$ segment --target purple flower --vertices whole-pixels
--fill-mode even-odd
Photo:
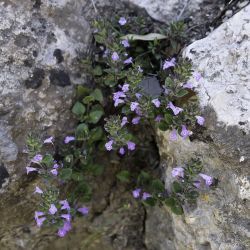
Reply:
[[[137,125],[135,124],[139,124],[139,122],[141,118],[141,117],[138,116],[132,119],[132,124]]]
[[[50,172],[53,174],[51,175],[57,176],[58,174],[58,173],[57,169],[52,169]]]
[[[41,227],[43,223],[46,219],[45,217],[40,217],[42,218],[36,218],[36,223],[38,227]]]
[[[127,142],[128,150],[132,150],[131,151],[135,150],[135,148],[136,144],[134,142],[130,141]]]
[[[163,118],[161,115],[157,115],[155,119],[156,122],[160,122]]]
[[[55,205],[53,204],[52,203],[49,209],[49,213],[53,215],[57,212],[57,209]]]
[[[122,16],[119,20],[119,24],[122,26],[126,24],[127,22],[127,20],[123,17]]]
[[[200,73],[198,72],[194,72],[193,74],[193,78],[194,77],[196,81],[199,81],[202,77]]]
[[[44,192],[37,186],[36,185],[35,192],[35,193],[42,194]]]
[[[197,123],[202,126],[203,126],[205,122],[205,118],[201,116],[195,116],[197,120]]]
[[[71,219],[71,215],[69,214],[63,214],[60,216],[68,221],[72,220]]]
[[[121,43],[125,48],[131,47],[130,46],[130,45],[127,39],[126,40],[122,40]]]
[[[213,178],[210,176],[200,173],[199,176],[203,178],[205,181],[207,186],[213,185],[212,184],[213,182]]]
[[[44,212],[39,211],[35,211],[35,215],[34,218],[36,219],[40,217],[38,216],[43,216],[44,214]]]
[[[139,93],[135,93],[136,98],[139,100],[141,99],[142,95]]]
[[[135,109],[135,113],[139,116],[142,116],[142,113],[140,108],[139,107]]]
[[[125,93],[123,91],[119,91],[114,93],[113,94],[113,100],[116,101],[117,99],[124,98],[126,97]]]
[[[133,60],[133,59],[134,58],[130,57],[124,61],[124,64],[132,64]]]
[[[57,233],[59,237],[63,237],[70,231],[72,227],[70,222],[66,221],[65,220],[63,227],[61,228],[59,228],[58,233]]]
[[[164,94],[167,95],[169,94],[169,90],[166,86],[162,86],[164,90]]]
[[[183,109],[175,106],[174,105],[172,102],[169,102],[168,107],[173,111],[174,115],[178,115],[179,113],[183,111]]]
[[[125,150],[122,146],[119,150],[119,154],[122,155],[126,154],[125,153]]]
[[[59,202],[62,206],[61,209],[62,210],[66,209],[64,210],[70,210],[70,208],[69,204],[67,200],[63,200]]]
[[[152,195],[146,192],[143,192],[142,200],[146,200],[151,197],[152,197]]]
[[[175,177],[180,177],[184,178],[184,169],[181,167],[175,167],[177,168],[173,168],[172,172],[172,176]]]
[[[137,102],[131,102],[130,107],[131,111],[135,111],[135,110],[139,105],[139,103]]]
[[[112,60],[115,61],[119,60],[119,56],[117,52],[113,52],[111,56]]]
[[[170,140],[172,141],[176,141],[178,138],[178,134],[176,129],[175,129],[171,131],[170,134]]]
[[[129,84],[125,83],[122,87],[122,90],[125,94],[128,90],[129,92]]]
[[[161,104],[161,102],[157,99],[153,99],[152,102],[155,106],[155,107],[159,108]]]
[[[182,87],[188,89],[192,89],[193,87],[192,83],[188,82],[184,84],[183,83]]]
[[[193,185],[197,188],[199,189],[201,184],[200,181],[194,181]]]
[[[44,144],[50,143],[54,143],[53,142],[54,137],[52,136],[44,140]]]
[[[38,171],[38,169],[31,167],[26,167],[27,173],[28,174],[31,172]]]
[[[112,145],[114,141],[112,140],[111,140],[105,144],[105,147],[107,151],[111,151],[113,147],[112,146]]]
[[[85,207],[80,207],[82,208],[79,208],[76,210],[84,215],[87,215],[89,212],[89,208]]]
[[[58,169],[59,167],[59,166],[56,162],[53,166],[54,169]]]
[[[137,199],[138,197],[139,199],[140,195],[141,189],[139,188],[132,191],[132,193],[133,197]]]
[[[138,66],[138,72],[142,73],[143,71],[144,70],[140,67],[142,66]]]
[[[64,140],[64,143],[67,144],[70,142],[75,140],[75,137],[73,136],[66,136]]]
[[[38,154],[34,156],[32,160],[34,162],[38,162],[42,161],[43,157],[41,154]]]
[[[127,117],[123,117],[122,120],[121,125],[122,127],[126,125],[128,122],[128,121]]]
[[[115,108],[116,107],[120,104],[124,103],[124,100],[120,99],[116,99],[114,103]]]
[[[182,138],[185,139],[189,136],[192,135],[192,132],[188,130],[187,129],[185,125],[182,125],[182,129],[181,134]]]
[[[176,60],[177,59],[173,58],[169,61],[167,59],[164,63],[163,68],[163,70],[167,69],[171,67],[174,67],[176,64]]]

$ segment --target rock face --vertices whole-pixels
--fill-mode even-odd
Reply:
[[[70,129],[70,123],[66,121],[70,119],[70,108],[72,103],[74,84],[82,83],[82,78],[79,61],[87,50],[90,36],[90,27],[82,15],[83,1],[40,1],[36,0],[26,1],[2,0],[0,4],[0,125],[0,162],[13,177],[15,173],[19,174],[25,171],[25,162],[22,153],[26,137],[29,132],[34,132],[42,138],[48,135],[56,136],[65,131],[64,125],[68,123]]]
[[[196,89],[198,93],[203,113],[206,119],[206,129],[201,133],[194,133],[193,141],[180,139],[176,142],[170,142],[168,132],[158,133],[158,141],[163,164],[166,170],[165,174],[166,186],[172,181],[171,173],[172,167],[183,165],[193,157],[198,157],[202,160],[204,167],[204,172],[218,179],[218,186],[199,197],[196,208],[185,207],[185,215],[181,217],[173,215],[163,209],[148,220],[148,230],[146,238],[151,236],[153,222],[158,221],[158,227],[173,239],[174,244],[166,240],[164,244],[152,247],[152,249],[176,249],[180,250],[189,249],[199,250],[203,249],[222,250],[250,249],[249,241],[250,233],[250,171],[249,167],[250,157],[249,111],[250,107],[250,54],[249,50],[250,44],[250,6],[247,6],[234,16],[215,30],[207,37],[192,44],[185,49],[184,56],[192,59],[195,71],[201,72],[202,78],[198,83]],[[192,78],[190,81],[196,82]],[[168,218],[166,222],[163,218]]]

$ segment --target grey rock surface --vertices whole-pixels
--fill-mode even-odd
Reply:
[[[69,1],[65,0],[41,1],[26,1],[2,0],[0,4],[0,115],[0,161],[14,178],[14,173],[21,174],[25,171],[25,155],[22,154],[26,136],[31,132],[43,138],[49,135],[62,136],[65,130],[71,128],[70,108],[72,104],[74,85],[83,83],[84,79],[79,62],[83,57],[88,48],[90,36],[90,28],[82,13],[82,8],[86,1]]]
[[[250,158],[249,112],[250,108],[250,80],[249,76],[250,70],[250,50],[250,6],[247,6],[226,22],[220,26],[204,39],[195,42],[185,49],[184,55],[192,59],[194,71],[202,73],[202,78],[196,85],[196,90],[199,96],[201,107],[206,120],[204,132],[199,135],[194,131],[193,140],[179,138],[176,142],[169,141],[169,132],[159,132],[158,141],[162,163],[165,168],[165,182],[168,190],[173,179],[171,175],[172,168],[176,166],[184,166],[192,157],[201,158],[204,167],[203,172],[218,179],[217,187],[201,194],[195,207],[185,206],[185,216],[177,216],[165,211],[165,217],[173,224],[168,230],[170,234],[174,234],[174,249],[182,250],[187,249],[202,250],[200,249],[225,250],[250,249],[250,243],[250,170],[249,166]],[[161,246],[156,249],[168,249]],[[164,217],[159,213],[158,219]],[[193,83],[197,83],[194,79],[190,79]],[[148,228],[149,236],[152,229]],[[168,222],[162,221],[163,226]],[[161,222],[157,226],[161,228]]]

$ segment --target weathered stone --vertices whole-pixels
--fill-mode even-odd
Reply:
[[[170,185],[173,180],[171,173],[172,167],[184,165],[193,157],[201,159],[204,167],[203,172],[218,179],[217,187],[202,193],[198,199],[196,207],[184,206],[185,213],[183,217],[174,215],[165,211],[167,219],[171,214],[172,228],[168,228],[170,233],[174,232],[174,245],[176,250],[191,249],[198,250],[202,249],[223,250],[249,249],[250,224],[250,184],[249,180],[250,172],[249,166],[250,152],[249,118],[250,103],[249,99],[250,95],[249,87],[250,77],[250,56],[249,52],[250,42],[250,6],[248,6],[211,33],[208,37],[195,42],[186,48],[184,55],[192,59],[194,70],[202,73],[202,79],[198,82],[191,78],[191,80],[195,85],[206,121],[204,133],[198,136],[194,130],[193,140],[179,138],[176,142],[169,141],[169,132],[158,132],[158,142],[163,165],[166,169],[165,178],[166,188],[170,191]],[[159,250],[167,249],[162,246]]]

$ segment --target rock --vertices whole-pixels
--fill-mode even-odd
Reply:
[[[155,214],[160,222],[157,226],[146,229],[148,236],[158,228],[165,227],[166,235],[173,235],[175,249],[188,249],[199,250],[203,249],[222,250],[250,249],[249,241],[250,233],[249,227],[250,219],[250,171],[249,167],[250,157],[250,136],[249,131],[250,103],[249,98],[250,66],[250,6],[247,6],[226,22],[213,31],[206,38],[197,41],[187,47],[183,54],[192,59],[194,71],[201,72],[202,78],[198,82],[194,79],[189,80],[196,85],[196,90],[199,96],[200,104],[206,120],[206,128],[202,135],[198,136],[195,130],[192,140],[179,138],[176,142],[169,141],[169,132],[158,132],[158,143],[163,166],[165,166],[165,180],[166,188],[169,189],[172,180],[171,171],[173,167],[186,164],[193,157],[200,158],[204,166],[203,172],[218,179],[218,186],[207,192],[201,194],[197,201],[197,207],[184,206],[184,216],[177,216],[167,211],[163,217],[164,210]],[[168,242],[163,245],[153,249],[168,249]],[[167,228],[165,224],[171,222],[172,227]]]
[[[18,178],[21,174],[25,173],[26,157],[23,153],[26,137],[31,132],[42,139],[49,135],[57,136],[65,134],[66,129],[72,129],[73,122],[70,112],[74,95],[74,85],[85,81],[79,62],[87,50],[91,35],[89,24],[82,15],[81,7],[85,4],[85,0],[61,1],[47,1],[35,0],[22,2],[13,0],[5,0],[0,2],[0,101],[0,166],[3,162],[11,177]]]

